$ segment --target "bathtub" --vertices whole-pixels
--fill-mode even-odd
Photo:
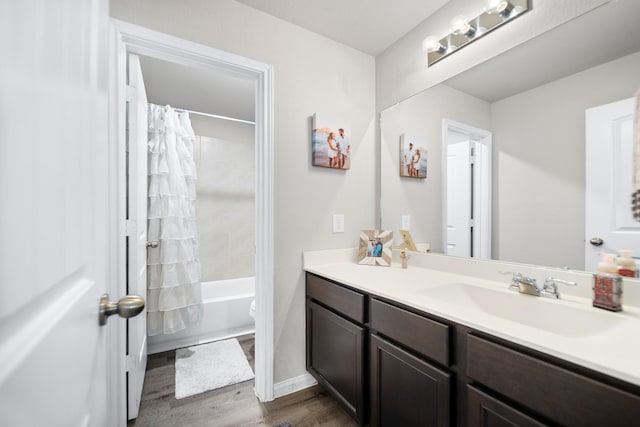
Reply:
[[[148,353],[151,354],[228,338],[255,332],[254,320],[249,313],[251,304],[255,297],[255,282],[254,277],[243,278],[206,282],[202,282],[202,292],[204,308],[202,321],[174,334],[160,335],[148,337]]]

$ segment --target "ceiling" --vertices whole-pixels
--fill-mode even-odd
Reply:
[[[250,121],[255,121],[254,107],[255,103],[255,81],[231,75],[225,72],[182,65],[150,57],[140,56],[140,60],[148,101],[158,105],[170,105],[175,108],[179,108],[238,119]]]
[[[449,0],[235,0],[249,6],[369,54],[378,55],[445,4]]]

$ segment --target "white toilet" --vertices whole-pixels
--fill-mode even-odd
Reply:
[[[256,299],[252,300],[249,310],[249,314],[255,321],[255,300]]]

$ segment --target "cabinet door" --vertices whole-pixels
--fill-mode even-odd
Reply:
[[[437,426],[442,427],[449,426],[450,418],[450,374],[431,365],[375,335],[371,335],[371,426]]]
[[[307,369],[347,410],[362,425],[364,421],[364,405],[363,365],[365,329],[349,321],[311,301],[307,300]]]
[[[545,425],[520,412],[500,401],[482,392],[471,386],[467,386],[468,400],[468,427],[543,427]]]

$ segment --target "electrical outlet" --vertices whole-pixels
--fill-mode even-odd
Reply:
[[[401,229],[404,230],[410,230],[410,215],[402,215],[401,218]]]
[[[333,215],[333,233],[344,233],[344,215],[340,214],[337,214]]]

